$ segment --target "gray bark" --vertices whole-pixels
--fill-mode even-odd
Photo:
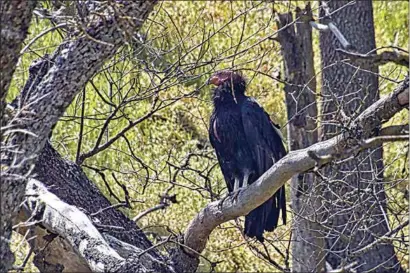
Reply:
[[[325,208],[327,212],[327,224],[330,229],[326,237],[328,254],[327,260],[333,268],[355,263],[355,268],[360,272],[371,270],[375,272],[397,272],[401,270],[392,245],[388,242],[378,245],[370,251],[357,257],[350,254],[355,250],[374,241],[376,237],[388,232],[388,224],[385,219],[386,197],[381,182],[383,178],[382,148],[380,146],[360,153],[357,157],[343,164],[329,166],[324,169],[325,183],[329,183],[329,190],[323,193],[326,199]],[[335,49],[343,47],[331,32],[320,32],[320,44],[323,74],[322,79],[322,95],[325,100],[322,109],[322,124],[321,139],[328,139],[339,133],[342,126],[344,132],[354,117],[378,99],[378,67],[368,61],[364,60],[359,70],[340,61],[346,57]],[[332,18],[325,18],[325,10],[321,8],[322,23],[326,23],[330,20],[335,24],[357,52],[364,54],[376,48],[375,41],[372,1],[358,1],[354,4],[346,6],[332,15]],[[350,1],[328,1],[330,13],[344,6]],[[375,124],[375,132],[379,129],[381,124]]]
[[[10,83],[19,57],[19,53],[22,47],[22,44],[28,33],[28,30],[32,16],[32,12],[37,4],[37,0],[5,0],[0,2],[0,68],[1,66],[0,75],[0,120],[2,119],[5,107],[5,100]]]
[[[120,226],[128,232],[120,230],[110,229],[101,229],[105,232],[125,242],[136,246],[142,249],[148,248],[152,246],[151,242],[146,238],[143,232],[139,230],[139,227],[118,209],[104,209],[112,206],[109,200],[105,198],[93,182],[89,180],[81,168],[76,164],[70,161],[63,159],[48,142],[39,156],[33,173],[37,180],[41,181],[47,187],[49,191],[57,196],[63,201],[70,205],[74,205],[79,208],[88,215],[93,215],[95,222],[102,226]],[[155,255],[155,250],[152,254]]]
[[[107,60],[114,55],[117,49],[124,43],[126,31],[132,30],[137,31],[154,7],[156,1],[135,2],[130,1],[122,3],[121,17],[109,7],[103,13],[105,17],[91,15],[86,18],[88,24],[87,35],[80,36],[61,46],[53,57],[52,64],[43,79],[30,90],[31,95],[22,103],[23,107],[16,110],[13,116],[7,117],[7,122],[2,116],[2,125],[7,124],[7,130],[2,131],[3,135],[1,155],[2,162],[1,207],[2,222],[0,226],[0,260],[3,261],[0,266],[0,272],[7,271],[13,263],[13,259],[9,249],[12,222],[23,199],[27,178],[30,173],[35,160],[45,143],[53,125],[57,122],[77,93],[84,87],[86,83],[103,64]],[[6,18],[7,10],[2,9],[2,18]],[[7,48],[2,48],[6,52],[1,52],[2,56],[8,56]],[[10,80],[14,69],[8,71]]]
[[[175,248],[170,257],[174,265],[167,264],[168,260],[160,255],[134,223],[129,220],[116,208],[109,208],[110,204],[87,178],[76,164],[62,159],[46,142],[48,134],[69,103],[103,62],[113,55],[122,42],[122,30],[138,29],[156,2],[146,2],[122,1],[123,5],[121,18],[139,18],[132,26],[118,18],[112,19],[108,13],[106,20],[93,19],[87,32],[100,42],[82,37],[59,49],[51,58],[53,62],[37,68],[42,80],[30,86],[27,98],[19,101],[20,105],[24,106],[26,111],[18,113],[11,122],[14,128],[28,130],[23,132],[7,132],[8,143],[22,153],[14,156],[14,163],[20,163],[24,158],[29,161],[14,166],[7,159],[8,180],[2,183],[1,199],[2,213],[7,212],[7,223],[1,226],[2,248],[8,249],[7,229],[16,218],[14,214],[22,201],[27,180],[24,171],[28,171],[30,166],[37,161],[34,171],[38,180],[45,184],[46,188],[32,184],[29,188],[35,195],[26,197],[28,203],[38,204],[39,211],[28,209],[33,216],[42,217],[45,222],[43,227],[40,218],[33,232],[39,231],[39,247],[34,249],[36,256],[35,263],[45,272],[50,271],[54,272],[63,270],[64,264],[69,268],[74,268],[127,272],[143,272],[151,270],[157,272],[172,272],[174,267],[179,272],[193,272],[198,264],[198,253],[202,252],[213,229],[219,224],[246,214],[268,199],[293,175],[314,168],[316,164],[325,164],[338,157],[347,156],[340,150],[348,148],[359,151],[384,141],[384,139],[361,139],[357,143],[349,141],[349,134],[341,135],[303,150],[293,152],[276,164],[263,176],[238,196],[237,203],[229,199],[221,206],[219,202],[213,202],[200,212],[187,228],[182,242],[184,247]],[[392,94],[374,106],[374,110],[358,119],[354,129],[367,130],[364,124],[370,124],[374,119],[386,120],[409,104],[399,97],[408,93],[408,79]],[[81,216],[83,227],[90,227],[84,234],[69,223],[58,223],[56,219],[64,221],[65,217],[50,217],[61,213],[53,214],[53,202]],[[66,261],[52,260],[57,252],[66,246],[70,254],[59,258],[73,260],[79,258],[73,265]],[[151,265],[139,260],[142,251],[154,259]],[[47,247],[42,253],[40,247],[51,241],[56,249]],[[2,272],[10,268],[10,261],[7,265],[2,258]],[[88,248],[83,248],[81,242],[91,243]],[[371,131],[366,136],[373,137],[375,132]],[[70,231],[66,235],[64,227],[69,227]],[[89,226],[88,218],[95,228]],[[2,150],[2,155],[11,156]],[[80,219],[70,217],[76,222]],[[96,240],[89,240],[93,235]]]
[[[289,26],[278,33],[278,37],[281,47],[285,70],[285,86],[286,104],[288,119],[288,143],[290,151],[306,148],[316,143],[318,139],[316,118],[318,113],[316,102],[316,82],[313,59],[312,36],[312,30],[308,20],[302,20],[313,16],[309,4],[304,10],[296,9],[297,23]],[[324,268],[324,248],[325,242],[318,223],[317,215],[320,205],[318,190],[313,173],[293,175],[291,182],[291,200],[294,213],[292,227],[292,272],[322,272]],[[279,14],[279,29],[293,22],[292,13]]]
[[[6,123],[3,118],[6,107],[6,98],[8,89],[19,58],[19,53],[22,47],[22,44],[27,35],[33,11],[38,1],[28,1],[22,0],[16,1],[10,0],[0,1],[0,91],[0,127],[4,127]],[[5,207],[18,205],[18,203],[11,204],[7,204],[1,201],[0,206],[0,261],[0,272],[6,271],[14,263],[14,256],[9,248],[9,240],[11,236],[11,223],[8,219],[12,217],[12,211]],[[1,191],[1,197],[3,200],[3,190],[11,190],[11,188],[6,189],[2,180]],[[3,141],[3,129],[0,132],[0,141]]]

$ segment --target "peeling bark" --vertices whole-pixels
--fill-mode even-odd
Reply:
[[[114,258],[116,267],[110,267],[110,271],[137,270],[141,272],[154,268],[154,272],[190,272],[195,271],[198,264],[198,254],[204,249],[210,234],[215,227],[224,222],[246,214],[269,198],[289,179],[296,174],[311,170],[315,166],[325,164],[337,158],[342,158],[351,154],[349,150],[358,151],[379,144],[383,140],[367,142],[365,141],[354,143],[350,140],[351,136],[343,134],[324,142],[315,144],[307,148],[291,152],[276,164],[256,182],[240,193],[235,203],[229,197],[221,206],[220,201],[213,202],[203,209],[190,224],[186,231],[184,239],[181,243],[188,247],[177,247],[173,249],[169,258],[162,257],[132,222],[116,208],[106,210],[96,215],[92,213],[110,205],[76,164],[63,159],[47,143],[37,163],[35,171],[38,179],[45,179],[46,188],[36,187],[31,187],[37,194],[31,194],[26,204],[40,204],[40,206],[49,206],[47,214],[45,210],[39,210],[41,217],[42,223],[36,224],[33,233],[37,235],[39,241],[32,242],[37,249],[35,260],[36,265],[45,272],[74,268],[87,270],[92,266],[100,266],[91,262],[101,256],[99,252],[78,255],[80,244],[76,240],[84,240],[84,234],[68,232],[63,228],[53,225],[55,218],[51,216],[55,202],[60,203],[64,207],[69,207],[81,214],[85,222],[96,227],[90,227],[97,235],[99,241],[116,253],[103,266],[108,269]],[[407,107],[399,98],[409,93],[409,83],[407,79],[393,93],[374,104],[357,119],[354,128],[366,128],[372,131],[367,134],[371,138],[374,133],[367,125],[375,120],[389,120],[394,114]],[[65,225],[73,223],[62,223],[61,221],[78,221],[77,217],[61,217],[59,223]],[[149,263],[138,260],[142,251],[150,256]],[[62,251],[68,251],[63,259],[55,256]],[[35,206],[31,206],[30,213],[36,215]],[[53,196],[54,200],[40,197],[45,196]],[[45,243],[49,243],[46,249],[40,249]],[[66,236],[72,236],[71,241],[67,240]],[[116,228],[102,228],[112,226]],[[66,215],[66,212],[57,214]],[[31,214],[26,214],[25,219]],[[97,234],[101,233],[102,237]]]
[[[123,249],[128,245],[128,251],[123,251],[122,254],[126,253],[125,257],[121,256],[107,241],[96,227],[95,225],[98,221],[89,217],[75,206],[69,205],[47,190],[45,186],[37,180],[31,179],[28,183],[26,192],[27,198],[21,212],[25,212],[31,221],[35,220],[39,221],[39,225],[36,225],[36,237],[29,242],[36,253],[35,262],[38,267],[44,271],[52,271],[59,268],[67,272],[147,272],[151,271],[160,272],[174,272],[173,268],[162,261],[156,258],[148,251],[123,243],[121,245]],[[111,237],[111,245],[120,242],[119,240],[115,241],[115,237]],[[66,246],[68,251],[64,253]]]
[[[87,178],[80,166],[68,160],[63,159],[48,142],[39,157],[34,170],[35,177],[45,185],[46,185],[49,191],[57,196],[66,203],[77,207],[91,217],[101,226],[101,230],[129,244],[133,245],[142,249],[146,249],[152,246],[151,242],[147,239],[142,231],[140,231],[138,226],[118,209],[114,208],[103,210],[104,208],[108,208],[112,205],[108,199],[104,197],[95,184]],[[122,227],[119,230],[106,228],[104,226],[108,227],[113,226]],[[158,258],[159,255],[154,249],[151,253]]]
[[[97,234],[99,239],[105,246],[116,252],[103,266],[109,267],[109,271],[136,271],[143,272],[153,267],[155,272],[172,272],[174,267],[176,272],[194,272],[198,264],[198,254],[204,249],[210,234],[217,225],[245,214],[266,200],[295,174],[310,170],[317,165],[323,165],[337,158],[341,158],[350,154],[340,152],[349,149],[357,151],[379,144],[382,140],[374,142],[351,143],[350,136],[344,134],[324,142],[313,145],[305,149],[291,152],[276,164],[255,183],[250,186],[239,195],[236,203],[228,198],[221,207],[220,201],[214,202],[201,211],[191,223],[186,231],[184,241],[180,242],[188,247],[175,247],[168,259],[160,256],[136,226],[131,227],[128,223],[133,223],[123,215],[115,208],[104,210],[101,214],[93,215],[96,210],[109,206],[109,202],[101,195],[95,187],[85,176],[78,165],[63,159],[47,144],[37,163],[35,171],[38,179],[46,179],[47,189],[39,187],[33,189],[39,193],[30,195],[32,202],[25,202],[29,204],[40,204],[40,206],[50,206],[48,214],[43,210],[38,210],[42,216],[40,220],[45,222],[36,224],[34,233],[39,237],[38,249],[45,244],[44,240],[55,242],[46,248],[44,253],[36,252],[35,264],[45,271],[56,271],[74,267],[86,269],[97,265],[90,263],[99,257],[100,252],[78,255],[80,244],[76,240],[83,240],[85,235],[77,229],[77,235],[72,232],[67,233],[62,227],[58,228],[53,225],[55,218],[51,217],[55,201],[40,196],[52,196],[56,202],[77,211],[85,221],[91,221],[86,225],[95,225],[91,229],[102,234],[103,239]],[[377,102],[369,111],[365,111],[356,121],[355,128],[364,128],[375,119],[388,120],[395,114],[407,106],[399,98],[409,93],[409,83],[407,79],[393,93]],[[152,263],[146,264],[139,259],[142,250],[148,254]],[[59,259],[54,255],[67,248],[67,255]],[[75,221],[78,217],[60,217],[60,220]],[[115,228],[102,228],[114,222]],[[65,233],[72,237],[71,241],[66,239]],[[30,213],[36,215],[35,210],[33,205]],[[57,198],[51,191],[65,199]],[[115,267],[111,267],[112,262],[114,258]],[[72,225],[72,223],[60,223],[64,225]],[[319,159],[312,157],[312,154],[316,155]],[[66,213],[57,213],[64,216]],[[368,136],[372,136],[371,131]]]
[[[33,241],[36,255],[35,264],[44,272],[56,272],[69,269],[118,272],[174,272],[192,272],[197,268],[199,253],[205,248],[209,235],[216,226],[229,220],[248,213],[272,196],[289,178],[298,173],[310,170],[317,165],[325,164],[336,158],[346,156],[341,151],[348,148],[358,151],[381,142],[381,138],[371,143],[348,141],[349,135],[340,135],[327,141],[291,153],[276,164],[256,182],[240,194],[236,203],[229,198],[221,206],[219,202],[213,202],[200,212],[187,229],[182,243],[187,246],[174,248],[169,259],[161,255],[134,223],[116,208],[101,210],[110,207],[110,203],[84,174],[79,166],[62,158],[46,141],[51,129],[74,97],[79,92],[89,79],[102,65],[104,61],[109,59],[122,44],[129,30],[137,30],[153,8],[156,1],[118,1],[113,3],[121,3],[120,15],[111,11],[104,14],[106,18],[102,22],[99,18],[91,18],[87,34],[62,46],[49,58],[53,61],[40,68],[41,80],[30,86],[29,95],[19,102],[18,113],[11,122],[13,128],[27,130],[18,132],[8,132],[8,144],[22,154],[2,153],[2,160],[14,158],[14,169],[9,166],[6,183],[2,182],[1,195],[2,215],[7,222],[1,226],[1,261],[5,256],[3,250],[8,250],[8,241],[11,228],[11,221],[16,219],[13,215],[22,201],[26,184],[26,173],[35,162],[34,174],[42,184],[31,183],[29,189],[36,194],[28,197],[27,204],[35,204],[26,210],[32,215],[19,215],[25,219],[33,215],[40,218],[31,232],[39,236],[38,240]],[[379,103],[375,110],[358,120],[355,128],[362,129],[370,117],[388,119],[395,113],[404,108],[402,94],[408,91],[408,81],[399,86],[395,93]],[[1,272],[10,268],[10,263],[2,263]],[[66,210],[80,217],[64,217]],[[56,255],[67,249],[67,253],[58,260]],[[386,109],[382,106],[389,104],[392,111]],[[38,251],[46,245],[44,252]],[[59,204],[59,209],[52,204]],[[367,136],[372,137],[373,131]],[[315,159],[312,155],[320,156]]]

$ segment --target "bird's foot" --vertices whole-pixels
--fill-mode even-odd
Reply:
[[[218,205],[218,208],[221,209],[223,205],[223,203],[227,200],[225,199],[231,198],[233,203],[235,203],[237,200],[239,193],[245,188],[240,188],[238,189],[233,191],[229,193],[221,199]]]
[[[218,209],[221,210],[224,202],[230,195],[229,193],[226,195],[221,199],[220,200],[218,204]]]
[[[244,188],[240,188],[236,190],[232,192],[231,191],[231,196],[234,204],[236,202],[239,194]]]

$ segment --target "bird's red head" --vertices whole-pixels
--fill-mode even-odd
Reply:
[[[214,73],[208,81],[208,84],[212,84],[216,86],[220,86],[227,82],[230,83],[231,86],[240,84],[241,85],[245,85],[245,80],[241,73],[237,71],[227,70],[223,70],[225,71],[221,71]]]

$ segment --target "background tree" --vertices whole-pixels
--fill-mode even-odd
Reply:
[[[278,35],[278,40],[281,45],[281,52],[283,57],[285,78],[287,82],[285,83],[286,105],[288,120],[287,129],[289,150],[293,151],[309,147],[318,142],[317,121],[318,112],[316,101],[316,77],[314,67],[314,56],[312,38],[312,28],[309,23],[313,17],[309,3],[305,9],[296,8],[295,17],[301,21],[297,24],[285,27],[294,20],[292,12],[279,14],[278,27],[283,29]],[[321,232],[321,225],[315,222],[316,214],[320,209],[320,192],[315,182],[315,173],[297,174],[291,179],[291,207],[294,212],[292,227],[292,271],[297,272],[322,272],[325,268],[325,255],[323,250],[325,246],[325,240]]]
[[[390,95],[376,104],[367,112],[355,119],[352,129],[366,132],[358,142],[352,141],[349,133],[290,154],[251,187],[242,193],[235,204],[228,200],[221,206],[217,200],[225,193],[225,187],[206,137],[208,115],[210,111],[210,91],[202,86],[211,73],[221,68],[242,69],[249,77],[249,93],[257,98],[279,123],[286,124],[281,84],[293,84],[279,76],[279,45],[270,40],[284,29],[275,27],[274,17],[278,12],[288,12],[296,7],[287,3],[245,2],[229,2],[211,4],[200,2],[160,2],[138,34],[125,12],[145,12],[143,7],[130,6],[124,2],[41,2],[34,12],[36,23],[32,25],[8,93],[9,110],[2,121],[3,141],[9,141],[16,132],[8,125],[30,108],[53,77],[59,85],[65,74],[61,75],[66,54],[76,68],[68,87],[75,93],[65,92],[63,88],[52,88],[52,94],[78,94],[75,98],[70,95],[65,103],[72,102],[54,128],[50,143],[43,147],[29,180],[19,216],[13,220],[14,230],[23,235],[12,241],[26,240],[29,244],[28,254],[18,259],[22,269],[30,260],[43,271],[130,270],[178,271],[209,270],[289,270],[292,253],[289,248],[290,226],[282,227],[268,235],[265,246],[241,237],[242,216],[265,201],[292,176],[347,156],[339,150],[358,151],[382,142],[402,140],[407,131],[393,130],[392,125],[382,132],[388,136],[377,137],[371,129],[375,118],[388,120],[407,105],[408,81],[384,87]],[[391,232],[382,237],[396,239],[396,252],[402,257],[405,232],[402,237],[405,210],[400,209],[402,200],[391,200],[396,207],[389,217],[397,217]],[[40,114],[53,120],[65,110],[54,104],[51,95],[35,106],[44,110]],[[400,146],[391,146],[389,163],[397,169],[403,166],[404,157],[400,153]],[[392,189],[400,190],[401,179],[407,176],[406,172],[395,176],[396,182],[390,183]],[[97,55],[109,47],[113,38],[117,42],[111,52],[95,61]],[[10,161],[4,160],[2,144],[2,176],[9,168]],[[20,243],[13,246],[19,256],[25,254]],[[354,58],[382,58],[373,54],[369,56],[350,56]],[[404,124],[401,119],[393,118],[391,125]],[[82,48],[68,46],[79,42],[87,44]],[[47,130],[42,131],[42,142],[49,134]],[[2,188],[2,195],[12,194],[9,190]],[[369,248],[381,242],[376,241],[365,246]],[[296,17],[289,27],[301,21]],[[406,72],[397,74],[401,80]],[[312,12],[317,12],[317,6],[313,5]],[[20,128],[31,129],[23,123]],[[395,26],[406,27],[396,22]]]
[[[395,255],[392,242],[387,242],[372,249],[361,255],[354,257],[351,253],[390,231],[387,215],[387,198],[384,189],[385,181],[383,175],[384,166],[383,161],[382,145],[359,154],[353,159],[341,164],[332,164],[324,169],[322,178],[328,184],[328,188],[323,188],[325,199],[324,208],[327,220],[327,225],[332,228],[326,234],[327,247],[330,251],[327,255],[327,260],[333,268],[354,263],[357,270],[362,271],[372,270],[376,272],[398,272],[400,267],[399,263]],[[358,65],[343,61],[346,57],[343,53],[336,51],[344,46],[335,36],[332,32],[320,32],[320,48],[322,64],[322,83],[321,94],[324,100],[321,116],[321,139],[328,139],[345,130],[357,115],[366,108],[379,99],[378,64],[371,60],[364,60]],[[348,1],[331,1],[324,2],[320,11],[321,18],[320,22],[328,24],[330,20],[337,26],[346,38],[350,45],[345,46],[347,50],[364,54],[376,51],[372,1],[360,1],[353,5]],[[379,130],[382,124],[378,124],[375,130]],[[340,12],[329,15],[339,8]]]

